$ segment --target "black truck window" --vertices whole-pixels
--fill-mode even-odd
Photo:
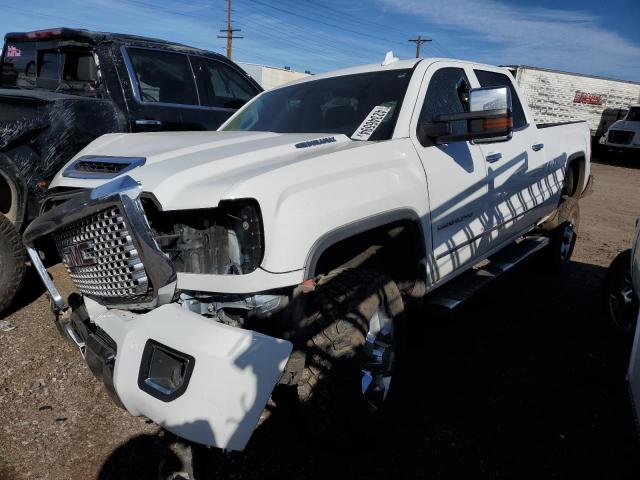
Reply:
[[[259,92],[252,84],[237,71],[221,62],[200,57],[192,57],[192,61],[194,65],[198,65],[198,85],[201,96],[202,105],[221,108],[238,109]]]
[[[61,56],[58,51],[40,51],[38,54],[37,73],[39,78],[58,80],[60,76],[60,66]]]
[[[2,78],[1,85],[6,87],[35,88],[81,95],[95,96],[100,94],[102,90],[99,79],[98,70],[93,51],[84,47],[78,47],[67,45],[56,45],[56,42],[8,42],[2,64]]]
[[[183,54],[152,50],[133,48],[129,48],[128,52],[139,86],[142,102],[156,102],[187,105],[199,105],[192,71],[187,56]]]
[[[448,67],[437,70],[431,78],[426,94],[425,99],[420,115],[418,125],[433,122],[435,117],[439,115],[467,112],[469,108],[468,99],[470,85],[467,77],[463,69],[459,68]],[[451,122],[452,128],[452,134],[458,134],[467,133],[468,128],[467,121],[459,121]]]
[[[513,115],[513,128],[521,128],[527,125],[526,118],[518,96],[509,77],[505,74],[482,70],[474,70],[481,87],[499,87],[504,86],[509,88],[511,92]]]
[[[2,73],[0,77],[0,85],[5,86],[27,88],[31,88],[35,87],[36,79],[36,42],[12,42],[8,41],[3,52],[2,63]]]

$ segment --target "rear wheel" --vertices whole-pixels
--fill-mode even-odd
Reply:
[[[366,435],[377,425],[393,385],[401,329],[400,324],[404,308],[400,292],[394,281],[384,275],[375,272],[355,269],[336,270],[319,280],[315,291],[300,296],[298,301],[303,303],[302,315],[297,327],[297,347],[305,353],[305,365],[297,389],[302,417],[313,432],[331,440],[335,444],[344,445],[358,435]]]
[[[631,332],[635,327],[638,314],[639,303],[633,290],[631,274],[631,250],[627,250],[620,253],[611,263],[606,273],[604,289],[604,295],[605,305],[609,318],[617,328],[624,332]]]
[[[9,306],[15,295],[22,281],[25,268],[25,250],[19,233],[14,226],[5,215],[0,214],[0,313]]]

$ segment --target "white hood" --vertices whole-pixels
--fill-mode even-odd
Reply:
[[[322,156],[368,144],[369,142],[354,141],[342,134],[283,134],[259,132],[156,132],[158,133],[113,134],[102,136],[77,154],[73,160],[86,155],[121,157],[146,157],[146,164],[125,173],[141,184],[144,191],[152,192],[165,209],[176,210],[202,207],[203,198],[207,198],[207,204],[214,207],[221,198],[232,198],[234,187],[246,181],[298,162],[316,162]],[[63,168],[52,181],[51,188],[59,186],[93,188],[111,180],[92,180],[62,177]],[[329,139],[324,142],[312,142],[320,139]]]

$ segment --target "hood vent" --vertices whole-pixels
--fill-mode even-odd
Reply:
[[[88,179],[111,179],[146,163],[146,158],[142,157],[116,157],[94,156],[83,156],[76,160],[64,170],[62,177]]]

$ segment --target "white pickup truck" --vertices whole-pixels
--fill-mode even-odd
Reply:
[[[601,147],[609,151],[632,153],[640,154],[640,105],[631,105],[628,112],[624,118],[613,123],[606,133],[601,137],[599,142]]]
[[[30,257],[50,291],[59,329],[76,343],[94,374],[103,380],[113,398],[133,415],[144,415],[178,435],[195,442],[231,450],[244,449],[274,389],[296,394],[300,413],[319,432],[336,437],[374,426],[392,385],[396,354],[402,346],[405,306],[425,300],[450,309],[526,256],[542,248],[554,266],[568,262],[575,243],[579,218],[578,202],[590,180],[590,136],[586,123],[536,126],[507,69],[448,59],[399,60],[388,54],[385,62],[313,76],[263,93],[252,100],[215,132],[111,134],[100,137],[75,156],[53,181],[42,214],[23,234]],[[51,239],[78,292],[64,300],[44,268],[40,252]]]

